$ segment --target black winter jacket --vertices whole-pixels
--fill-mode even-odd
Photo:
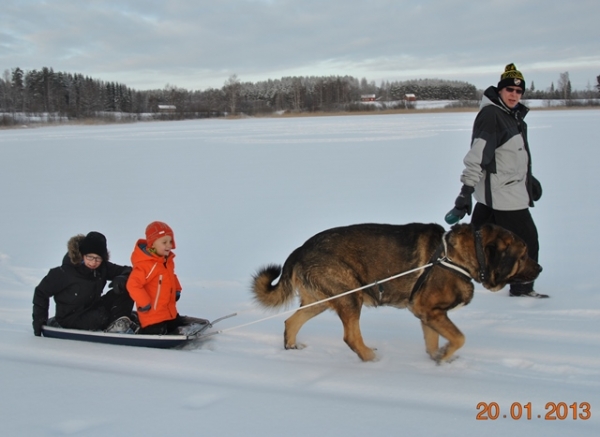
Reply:
[[[62,327],[69,328],[72,322],[98,304],[106,283],[120,276],[126,275],[131,271],[131,267],[114,264],[105,259],[96,270],[90,269],[83,264],[83,258],[79,252],[78,245],[83,235],[78,235],[69,239],[68,252],[63,259],[62,265],[51,269],[35,289],[33,300],[33,321],[34,327],[43,325],[48,319],[49,299],[54,296],[56,311],[55,319]]]
[[[530,150],[527,138],[527,126],[524,119],[529,110],[522,103],[510,111],[502,102],[495,87],[490,87],[485,91],[479,112],[474,123],[471,148],[464,159],[465,168],[461,177],[462,184],[474,187],[476,200],[494,209],[503,210],[521,210],[533,206],[533,201],[538,200],[541,195],[541,187],[532,175]],[[540,195],[535,194],[534,183],[539,187]]]

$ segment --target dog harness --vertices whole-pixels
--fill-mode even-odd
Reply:
[[[470,273],[463,267],[458,265],[451,260],[448,255],[448,244],[446,238],[450,231],[447,231],[442,237],[442,241],[430,259],[429,265],[418,278],[414,285],[409,298],[409,302],[413,301],[414,297],[421,288],[431,272],[432,268],[437,265],[452,271],[456,272],[469,282],[474,279]],[[478,282],[484,282],[487,278],[487,272],[485,268],[485,258],[483,248],[481,230],[475,231],[475,249],[479,267]]]

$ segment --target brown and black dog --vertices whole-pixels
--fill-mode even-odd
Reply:
[[[371,286],[326,302],[298,310],[285,321],[284,344],[286,349],[297,349],[296,337],[303,324],[328,308],[336,311],[344,326],[344,341],[364,361],[375,359],[374,351],[364,344],[359,324],[362,305],[374,306],[385,305],[408,309],[421,321],[427,353],[437,362],[449,361],[456,350],[463,346],[465,337],[446,315],[448,311],[471,301],[474,290],[473,279],[492,291],[498,291],[508,283],[533,281],[541,271],[539,264],[528,257],[526,244],[511,232],[494,225],[484,225],[477,231],[469,224],[454,225],[447,233],[441,225],[413,223],[404,225],[362,224],[330,229],[313,236],[287,258],[283,266],[270,265],[260,270],[253,278],[253,290],[256,300],[265,307],[278,307],[290,302],[297,293],[302,307],[371,284]],[[419,270],[388,281],[383,280],[413,269]],[[439,335],[449,340],[445,346],[439,348]],[[430,268],[418,269],[430,263]]]

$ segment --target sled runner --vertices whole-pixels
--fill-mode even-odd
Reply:
[[[212,321],[187,317],[190,320],[194,320],[192,324],[182,327],[181,334],[171,335],[146,335],[122,333],[112,333],[101,331],[88,331],[84,330],[68,329],[56,326],[42,326],[42,336],[50,338],[75,340],[118,345],[158,348],[171,348],[185,344],[200,339],[205,336],[208,336],[207,330],[220,321],[235,316],[236,312],[219,318]]]

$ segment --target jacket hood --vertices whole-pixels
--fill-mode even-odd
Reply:
[[[83,257],[79,249],[79,245],[81,241],[86,237],[82,234],[77,234],[69,239],[67,245],[68,253],[67,251],[67,256],[72,265],[77,265],[83,261]],[[110,252],[107,252],[107,257],[102,261],[108,261],[110,256]]]
[[[522,103],[518,103],[516,107],[512,109],[508,108],[502,101],[498,92],[498,89],[494,86],[489,86],[485,91],[482,100],[480,104],[480,110],[487,106],[493,105],[497,107],[507,113],[510,114],[520,113],[522,119],[524,118],[529,111],[529,108]]]
[[[147,251],[147,241],[143,239],[139,239],[136,243],[134,250],[131,256],[131,261],[133,265],[138,264],[142,262],[147,262],[151,263],[164,262],[164,258],[158,255],[151,253]],[[168,258],[175,258],[175,253],[171,251]]]

